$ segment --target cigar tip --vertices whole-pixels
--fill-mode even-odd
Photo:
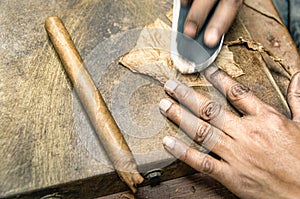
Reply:
[[[45,21],[45,25],[46,27],[52,23],[54,22],[61,21],[59,17],[57,16],[48,16]]]

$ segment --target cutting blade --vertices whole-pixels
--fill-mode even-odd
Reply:
[[[204,33],[206,29],[207,24],[205,24],[198,35],[194,39],[187,36],[183,33],[184,24],[191,6],[184,7],[180,5],[180,0],[174,0],[173,13],[172,27],[171,46],[171,57],[175,66],[181,73],[188,74],[202,71],[213,63],[220,51],[223,43],[224,35],[222,37],[220,41],[216,47],[212,48],[209,47],[204,44]],[[205,21],[209,21],[210,15],[209,18]]]

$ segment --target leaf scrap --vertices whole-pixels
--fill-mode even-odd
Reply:
[[[218,57],[215,62],[215,63],[218,67],[224,71],[225,71],[232,77],[238,77],[244,74],[243,70],[240,68],[238,64],[234,61],[234,57],[233,53],[229,50],[228,46],[224,45],[218,56]]]

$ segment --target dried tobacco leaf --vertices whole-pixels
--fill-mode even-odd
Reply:
[[[156,19],[155,22],[145,26],[141,32],[136,45],[130,52],[121,57],[119,61],[120,63],[134,72],[136,72],[150,76],[164,84],[168,79],[176,79],[190,86],[206,86],[210,85],[201,73],[197,73],[188,75],[184,75],[178,72],[173,64],[170,54],[171,31],[171,27],[169,26],[160,19]],[[234,61],[232,52],[227,47],[223,47],[220,53],[219,59],[217,57],[216,63],[218,67],[226,71],[229,75],[233,77],[237,77],[243,74],[243,72]]]
[[[268,49],[264,47],[261,43],[251,40],[242,38],[244,37],[239,37],[237,40],[226,42],[225,43],[226,46],[243,45],[245,45],[247,48],[260,53],[266,62],[266,63],[273,62],[277,63],[287,74],[289,78],[290,79],[291,79],[292,73],[290,70],[289,66],[288,66],[284,64],[282,59],[277,57]]]
[[[261,1],[245,0],[244,1],[244,5],[252,9],[265,16],[273,19],[277,22],[282,25],[285,25],[282,22],[282,21],[279,17],[268,11],[268,9],[265,9],[265,5],[262,4],[265,2]]]
[[[218,67],[224,71],[225,71],[232,77],[238,77],[244,74],[243,70],[240,68],[238,64],[234,61],[234,57],[232,52],[229,50],[228,46],[224,45],[217,58],[215,61],[215,63]]]

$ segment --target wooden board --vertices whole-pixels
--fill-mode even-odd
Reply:
[[[172,124],[162,117],[158,110],[158,102],[166,96],[160,83],[150,78],[132,73],[116,63],[117,58],[134,45],[134,35],[139,32],[134,28],[140,28],[159,17],[165,19],[164,15],[171,7],[171,1],[145,0],[136,1],[132,0],[116,1],[101,0],[55,1],[27,1],[5,0],[0,2],[1,11],[0,16],[0,55],[0,145],[0,197],[9,197],[38,198],[47,195],[69,197],[88,198],[105,195],[127,190],[126,186],[114,172],[100,144],[95,138],[91,127],[83,112],[70,83],[44,29],[44,21],[48,15],[59,15],[63,20],[92,75],[122,131],[137,160],[141,173],[156,168],[163,168],[162,181],[193,173],[192,169],[174,160],[162,147],[161,140],[165,135],[172,134],[188,140],[186,136]],[[276,107],[284,114],[289,114],[281,99],[265,73],[266,66],[259,53],[250,51],[244,47],[237,46],[231,48],[235,55],[236,60],[247,73],[238,80],[246,84],[263,100]],[[241,24],[237,22],[227,37],[228,41],[242,36],[249,37],[247,32],[235,32],[234,28],[242,28]],[[210,88],[197,88],[201,91],[219,96],[218,92]],[[217,191],[212,185],[211,192]],[[132,125],[128,127],[128,119]],[[295,51],[291,46],[290,51]],[[133,127],[133,131],[127,131]],[[134,32],[127,31],[134,29]]]
[[[195,199],[200,199],[198,198],[205,199],[236,199],[237,197],[231,193],[219,183],[215,181],[211,178],[207,176],[200,173],[195,174],[163,182],[156,186],[149,186],[141,187],[135,195],[135,199],[157,199],[158,197],[164,199],[186,198]],[[119,193],[101,197],[96,199],[129,199],[131,195],[129,191]]]

